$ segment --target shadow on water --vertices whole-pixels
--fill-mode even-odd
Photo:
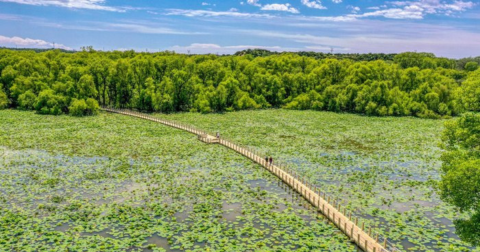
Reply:
[[[63,232],[68,232],[66,231],[70,228],[70,224],[66,223],[65,223],[61,225],[54,228],[56,229],[53,230]]]
[[[298,193],[285,183],[279,179],[275,182],[270,182],[264,179],[257,179],[248,181],[252,188],[257,188],[257,190],[263,190],[268,193],[275,194],[281,200],[277,202],[269,201],[270,205],[271,204],[275,206],[273,207],[279,211],[283,211],[288,208],[285,202],[290,202],[293,209],[302,210],[312,210],[313,208],[309,202],[305,199]]]
[[[106,238],[110,238],[114,239],[117,238],[108,232],[112,231],[108,228],[98,232],[81,232],[81,236],[95,236],[97,235]],[[55,227],[54,230],[56,231],[63,232],[67,232],[71,231],[72,225],[71,223],[64,223],[60,225]]]
[[[224,219],[227,221],[235,221],[237,217],[242,215],[242,204],[240,203],[231,203],[223,202],[222,207],[223,212],[222,217]]]
[[[404,239],[401,243],[403,249],[408,250],[406,251],[411,250],[417,246],[411,242],[407,239]]]
[[[186,210],[184,211],[175,213],[174,216],[177,222],[182,222],[186,221],[189,216],[191,212],[192,211]]]
[[[94,236],[96,235],[101,236],[105,238],[110,238],[115,239],[116,237],[110,234],[109,235],[110,229],[106,229],[104,230],[103,230],[99,232],[85,233],[85,235],[90,235]]]
[[[445,233],[445,234],[447,238],[460,239],[458,235],[456,233],[456,229],[454,224],[450,219],[443,217],[437,218],[439,217],[435,217],[434,213],[430,211],[426,211],[425,214],[426,216],[438,225],[443,226],[445,227],[443,228],[447,230],[450,231]]]
[[[162,248],[166,250],[168,252],[178,252],[183,250],[173,249],[171,249],[168,241],[167,238],[161,237],[157,235],[153,235],[153,236],[147,239],[147,248],[142,251],[153,251],[153,248],[157,247],[158,248]]]

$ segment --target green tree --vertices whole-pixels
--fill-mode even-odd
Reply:
[[[406,68],[419,67],[419,68],[423,66],[426,58],[435,58],[435,55],[428,53],[404,52],[406,53],[397,54],[394,58],[394,62],[398,64],[403,68],[406,69]]]
[[[479,63],[475,62],[468,62],[465,66],[465,70],[468,71],[476,71],[479,67]]]
[[[202,95],[199,95],[195,103],[195,106],[197,110],[201,113],[208,113],[212,112],[212,111],[209,100],[207,98],[205,94],[200,94]]]
[[[195,79],[190,79],[190,75],[185,71],[172,71],[172,77],[173,89],[170,95],[172,96],[175,110],[178,111],[187,110],[189,107],[190,99],[193,91],[193,87],[195,83]]]
[[[7,65],[1,72],[1,77],[0,79],[2,83],[3,81],[5,91],[8,96],[10,89],[12,86],[15,79],[18,75],[18,72],[14,69],[12,65]]]
[[[96,90],[100,91],[100,89],[102,94],[101,97],[102,103],[103,105],[107,104],[107,91],[109,84],[108,85],[109,77],[111,72],[110,67],[111,67],[111,63],[108,59],[104,58],[94,62],[91,68],[91,72],[93,77],[94,77],[95,82]]]
[[[198,77],[201,79],[204,85],[210,85],[208,84],[216,85],[220,84],[214,81],[218,79],[218,77],[217,79],[220,69],[221,71],[222,67],[219,63],[219,62],[211,60],[210,60],[202,62],[198,65],[197,70]]]
[[[69,113],[74,116],[84,116],[87,109],[87,107],[86,103],[84,99],[73,99],[69,107]]]
[[[96,98],[98,93],[92,76],[88,74],[84,74],[79,80],[76,86],[76,97],[80,99],[95,98]]]
[[[463,84],[463,92],[462,97],[463,103],[467,109],[467,110],[474,111],[480,111],[480,69],[478,70],[470,73],[468,78],[467,79]]]
[[[37,97],[31,90],[28,90],[28,91],[20,95],[18,99],[19,107],[26,110],[34,109],[34,107]]]
[[[0,79],[8,106],[16,108],[33,109],[42,91],[52,90],[51,99],[62,101],[62,111],[67,112],[74,99],[81,100],[95,99],[98,103],[144,110],[165,112],[192,111],[212,112],[275,107],[352,112],[380,116],[393,115],[398,116],[409,115],[432,118],[454,116],[463,112],[464,108],[473,111],[480,111],[479,70],[474,70],[480,58],[459,59],[455,70],[455,60],[436,57],[432,54],[423,53],[383,54],[328,54],[308,52],[288,53],[246,54],[242,56],[186,55],[167,53],[145,54],[132,51],[120,52],[98,52],[89,47],[85,50],[77,53],[65,53],[57,50],[44,52],[0,50]]]
[[[259,108],[259,105],[245,92],[241,92],[237,94],[239,98],[238,98],[234,104],[234,108],[238,110],[255,109]]]
[[[139,102],[140,103],[136,106],[142,110],[150,111],[150,112],[154,110],[155,88],[155,84],[153,79],[149,77],[145,82],[145,88],[141,90]]]
[[[470,219],[460,219],[455,221],[455,225],[457,229],[457,234],[464,240],[475,246],[480,245],[480,145],[480,115],[476,114],[468,113],[454,121],[450,121],[445,124],[445,130],[442,137],[443,142],[442,147],[445,151],[442,155],[442,179],[440,185],[440,195],[442,199],[458,208],[461,212],[470,213]]]
[[[0,82],[0,109],[2,109],[7,108],[9,104],[9,100],[7,95],[6,94],[3,90],[3,88]]]
[[[215,111],[222,112],[220,111],[225,111],[227,107],[227,90],[225,86],[223,85],[219,85],[215,91],[214,97],[214,101],[213,106],[215,110]]]
[[[65,102],[65,98],[61,96],[55,95],[53,90],[49,89],[42,91],[37,98],[36,102],[34,106],[38,113],[41,114],[61,115],[66,109]]]
[[[400,86],[401,90],[408,92],[415,90],[419,87],[421,83],[420,76],[420,69],[416,67],[412,68],[408,68],[403,72],[403,76],[401,78],[401,82]]]
[[[318,109],[318,108],[323,106],[322,99],[321,95],[316,92],[315,90],[311,90],[309,93],[303,94],[302,94],[298,96],[285,106],[285,108],[290,109],[306,110],[309,109]]]
[[[85,116],[94,115],[98,114],[99,106],[97,101],[91,98],[86,99],[88,100],[80,99],[73,99],[69,107],[68,106],[69,112],[70,114],[74,116]]]
[[[132,84],[129,80],[129,70],[130,64],[128,59],[120,59],[114,65],[111,73],[112,79],[111,77],[110,93],[115,97],[115,101],[113,105],[118,106],[116,107],[124,106],[130,103],[130,101],[133,95],[133,88]]]

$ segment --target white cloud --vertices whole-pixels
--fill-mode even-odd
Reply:
[[[251,5],[258,6],[256,7],[261,7],[261,4],[257,3],[260,1],[258,0],[247,0],[247,3]]]
[[[43,41],[45,40],[16,37],[11,37],[1,36],[0,34],[0,45],[8,47],[19,46],[17,47],[32,48],[53,48],[53,47],[67,50],[71,50],[73,49],[62,44],[55,44],[55,45],[51,42]]]
[[[105,3],[105,0],[0,0],[0,2],[8,2],[22,4],[30,5],[45,6],[55,6],[69,8],[80,9],[84,9],[101,10],[108,11],[125,12],[125,8],[119,8],[102,5]]]
[[[277,32],[263,31],[243,31],[246,32],[250,32],[248,33],[255,32],[261,32],[261,34],[255,34],[262,37],[268,37],[284,39],[292,40],[292,41],[300,43],[313,44],[318,45],[325,44],[321,41],[323,37],[320,37],[308,34],[290,34]]]
[[[387,18],[396,19],[422,19],[424,15],[423,10],[415,7],[407,7],[403,9],[397,8],[388,9],[384,10],[380,10],[372,12],[363,13],[363,14],[354,15],[352,16],[360,18],[365,17],[379,17],[379,16]]]
[[[216,4],[206,3],[208,2],[202,2],[202,4],[200,5],[205,6],[214,6],[215,8]]]
[[[219,17],[254,18],[263,18],[272,19],[281,18],[283,19],[287,17],[281,16],[265,14],[238,12],[234,9],[230,9],[230,11],[222,11],[200,10],[172,9],[169,9],[163,14],[168,15],[172,15],[192,17]],[[344,16],[288,16],[291,18],[295,17],[295,19],[303,21],[311,21],[316,22],[320,21],[339,22],[343,22],[354,21],[358,19],[351,15],[346,15]]]
[[[361,10],[360,7],[354,6],[349,5],[348,7],[347,5],[347,9],[351,9],[352,13],[357,13]]]
[[[273,51],[299,51],[307,49],[305,48],[288,48],[277,46],[269,46],[247,45],[243,45],[223,46],[216,44],[210,44],[194,43],[188,46],[180,46],[178,45],[168,48],[168,50],[172,50],[179,53],[187,53],[189,52],[193,54],[206,54],[211,53],[228,54],[232,54],[238,51],[249,49],[263,49]],[[312,50],[314,49],[309,49]]]
[[[192,17],[222,17],[229,16],[227,17],[248,18],[271,18],[275,16],[265,14],[246,13],[240,12],[232,11],[219,11],[199,10],[195,10],[175,9],[170,9],[166,10],[166,15],[172,15]]]
[[[130,33],[153,34],[183,35],[205,35],[210,33],[205,32],[189,31],[174,29],[166,27],[165,23],[152,22],[148,21],[134,20],[124,20],[121,22],[75,22],[74,24],[62,23],[56,23],[40,21],[36,21],[35,24],[47,27],[53,27],[58,29],[75,30],[91,31],[108,32],[123,32]]]
[[[351,15],[348,15],[344,16],[303,16],[296,18],[301,21],[316,22],[320,21],[333,22],[348,22],[357,20],[357,18]],[[305,26],[311,26],[318,25],[318,23],[316,23],[309,25],[308,24]],[[296,25],[292,25],[290,26],[294,26]]]
[[[467,2],[456,0],[452,1],[430,0],[419,0],[415,1],[394,1],[389,3],[393,8],[381,10],[379,9],[388,7],[384,5],[377,7],[370,7],[367,9],[377,10],[373,12],[368,12],[356,17],[367,17],[382,16],[386,18],[399,19],[422,19],[425,15],[432,14],[452,15],[456,12],[462,12],[472,8],[475,6],[475,3],[469,1]]]
[[[22,17],[14,15],[6,14],[0,14],[0,20],[4,20],[17,21],[21,21],[22,19]]]
[[[284,4],[272,4],[264,5],[261,9],[261,10],[276,11],[281,11],[293,13],[296,14],[300,12],[295,8],[293,7],[288,3]]]
[[[293,33],[275,32],[263,30],[244,30],[240,32],[266,38],[271,43],[287,40],[306,45],[305,48],[323,48],[330,47],[337,51],[341,50],[353,53],[395,53],[409,51],[422,51],[431,52],[444,57],[466,57],[480,54],[480,47],[478,47],[478,41],[480,41],[480,34],[472,32],[461,30],[454,26],[424,24],[413,21],[392,21],[362,20],[357,23],[341,25],[331,28],[337,32],[305,33]],[[449,37],[444,35],[449,33]]]
[[[312,51],[323,52],[327,52],[348,53],[350,50],[350,48],[338,47],[333,47],[317,45],[318,46],[307,46],[305,47],[306,51]]]
[[[469,13],[464,16],[464,17],[472,19],[480,19],[480,13]]]
[[[107,23],[106,26],[114,29],[115,30],[131,32],[149,34],[166,34],[183,35],[187,35],[204,34],[206,33],[190,32],[186,32],[175,30],[168,28],[164,28],[156,26],[149,26],[138,24],[132,24],[112,23]]]
[[[393,5],[408,8],[416,8],[423,9],[426,13],[431,14],[440,13],[444,13],[447,11],[455,11],[459,12],[464,11],[471,8],[475,5],[474,3],[469,1],[467,2],[455,0],[449,3],[445,1],[435,0],[420,0],[416,1],[396,1],[392,2]]]
[[[310,8],[321,9],[326,9],[326,7],[322,5],[321,1],[319,0],[301,0],[302,4]]]
[[[338,4],[338,3],[342,3],[342,0],[332,0],[332,2]]]
[[[390,7],[385,5],[374,7],[369,7],[367,12],[361,13],[359,7],[351,6],[347,7],[352,10],[352,14],[337,16],[302,16],[297,18],[309,21],[347,22],[372,17],[382,17],[390,19],[423,19],[426,15],[434,13],[448,15],[452,15],[456,12],[464,11],[476,5],[472,2],[454,1],[449,3],[438,0],[421,0],[417,1],[401,1],[389,2]],[[166,15],[179,15],[191,17],[226,17],[249,18],[279,18],[275,15],[251,13],[245,13],[239,12],[235,9],[230,9],[230,11],[193,10],[192,10],[171,9],[167,11]],[[278,11],[283,11],[297,14],[299,11],[288,3],[286,4],[268,4],[263,6],[261,10]],[[310,8],[325,9],[320,0],[302,0],[303,4]],[[258,4],[258,0],[250,0],[248,4]]]

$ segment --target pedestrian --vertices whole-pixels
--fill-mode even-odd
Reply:
[[[267,163],[268,165],[269,160],[267,155],[265,158],[266,165]]]
[[[274,164],[273,163],[273,158],[271,156],[269,159],[270,165]]]
[[[220,138],[220,135],[218,131],[216,134],[217,139],[218,138]]]

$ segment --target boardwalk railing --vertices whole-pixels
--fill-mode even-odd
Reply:
[[[366,252],[399,252],[400,250],[396,248],[385,238],[377,234],[372,233],[371,227],[366,230],[364,221],[360,227],[359,223],[359,218],[355,216],[339,203],[334,198],[323,192],[317,187],[308,182],[308,180],[299,175],[294,171],[289,169],[285,166],[270,163],[257,151],[253,151],[225,139],[216,137],[205,131],[180,123],[154,117],[145,114],[130,110],[108,108],[104,106],[103,110],[109,112],[132,116],[164,124],[168,126],[186,131],[197,135],[200,140],[207,143],[214,143],[222,145],[233,150],[259,164],[275,175],[297,192],[308,201],[321,213],[339,228],[345,234],[360,248]]]

